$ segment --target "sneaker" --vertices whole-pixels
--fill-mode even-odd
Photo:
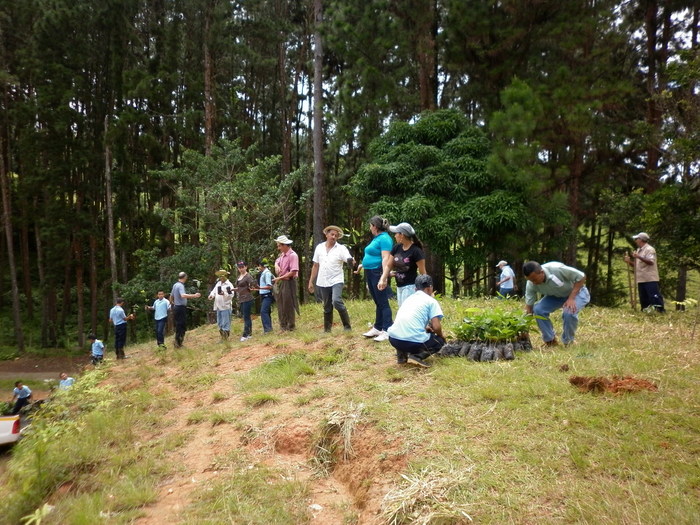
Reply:
[[[240,342],[244,342],[250,337],[243,336],[240,338]]]
[[[382,332],[374,327],[372,327],[369,331],[363,334],[363,336],[369,338],[373,338],[380,335]]]
[[[431,366],[423,360],[418,357],[414,355],[409,355],[408,358],[408,363],[411,364],[419,366],[424,368],[428,368]]]
[[[555,338],[549,341],[545,341],[544,344],[547,347],[551,347],[558,346],[558,341],[556,337]]]
[[[374,341],[379,342],[388,341],[389,337],[386,331],[381,331],[377,336],[373,338]]]

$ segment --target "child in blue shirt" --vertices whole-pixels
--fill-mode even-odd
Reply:
[[[88,340],[92,342],[91,352],[92,362],[93,365],[96,365],[103,361],[104,351],[104,345],[101,341],[97,339],[95,335],[91,334],[88,336]]]

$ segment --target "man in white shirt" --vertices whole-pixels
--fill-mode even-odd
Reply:
[[[344,285],[344,279],[343,264],[346,263],[353,267],[355,262],[346,247],[336,242],[345,235],[340,227],[331,225],[326,227],[323,231],[326,236],[326,242],[317,245],[313,257],[313,265],[308,285],[309,293],[314,293],[314,286],[318,286],[324,307],[324,332],[330,332],[333,324],[333,307],[337,310],[346,331],[351,331],[351,326],[348,312],[342,298],[342,293]]]
[[[433,291],[433,280],[428,274],[417,275],[415,282],[416,292],[405,299],[398,311],[392,326],[387,330],[390,344],[397,350],[397,364],[411,364],[423,367],[431,366],[423,360],[440,350],[445,343],[441,325],[443,313],[437,300],[432,297]]]
[[[507,298],[514,294],[515,276],[514,272],[505,260],[501,260],[496,266],[501,272],[499,280],[496,284],[498,288],[499,296],[501,298]]]

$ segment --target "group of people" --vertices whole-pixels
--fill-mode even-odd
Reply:
[[[425,358],[438,351],[444,343],[441,321],[443,315],[439,303],[432,297],[434,282],[426,271],[426,262],[422,244],[412,226],[405,222],[393,226],[384,218],[374,215],[367,224],[372,237],[365,249],[361,263],[355,268],[356,262],[347,247],[339,242],[345,236],[341,227],[330,225],[323,229],[326,240],[315,247],[311,272],[307,286],[309,293],[316,293],[323,305],[323,325],[325,333],[332,331],[334,310],[338,312],[344,331],[352,330],[351,319],[343,300],[344,264],[354,269],[355,274],[364,271],[367,288],[375,306],[374,324],[362,335],[377,342],[388,341],[396,349],[398,362],[427,366]],[[297,278],[299,274],[299,257],[292,247],[293,241],[283,234],[274,240],[280,256],[274,262],[274,275],[263,260],[257,263],[258,281],[249,272],[245,261],[236,262],[238,273],[236,281],[229,280],[229,271],[222,269],[215,272],[217,280],[207,297],[212,300],[222,342],[229,339],[231,328],[232,301],[236,296],[244,324],[240,342],[252,337],[252,318],[253,292],[257,290],[261,299],[260,316],[264,334],[272,331],[271,305],[276,301],[280,331],[294,331],[299,310]],[[578,324],[578,313],[590,302],[590,295],[585,285],[586,277],[582,271],[555,261],[542,264],[530,260],[523,265],[523,274],[527,281],[525,291],[525,311],[535,315],[545,346],[558,345],[558,340],[549,315],[561,308],[563,325],[561,340],[566,346],[573,342]],[[154,311],[157,345],[164,348],[164,333],[169,310],[174,310],[175,347],[182,346],[186,330],[187,300],[201,297],[200,293],[187,293],[184,286],[188,276],[181,271],[168,300],[162,290],[149,310]],[[634,267],[643,309],[651,306],[663,312],[663,299],[660,295],[655,250],[648,244],[649,236],[643,232],[633,237],[639,248],[624,261]],[[115,348],[118,360],[124,358],[123,348],[126,334],[126,322],[134,316],[125,314],[122,299],[117,299],[115,307],[110,311],[110,320],[115,328]],[[515,273],[506,260],[500,260],[496,266],[501,271],[497,284],[499,297],[512,297],[517,290]],[[395,278],[399,310],[394,320],[390,302],[390,277]],[[93,363],[102,361],[105,346],[91,334]]]

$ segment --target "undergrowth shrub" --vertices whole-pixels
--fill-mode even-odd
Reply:
[[[106,373],[103,369],[84,373],[71,389],[56,392],[34,416],[31,426],[14,449],[5,481],[5,496],[0,502],[0,515],[5,523],[20,523],[23,517],[33,516],[54,491],[67,484],[72,487],[70,497],[62,496],[56,505],[57,509],[42,519],[42,523],[64,523],[68,512],[76,516],[81,514],[89,521],[88,515],[98,522],[100,515],[87,508],[80,509],[76,499],[80,499],[94,507],[102,501],[99,511],[108,513],[132,511],[156,498],[155,477],[160,472],[153,458],[159,453],[156,447],[134,447],[143,412],[151,407],[152,400],[148,396],[119,393],[110,387],[101,385]],[[109,490],[110,498],[85,495]]]

